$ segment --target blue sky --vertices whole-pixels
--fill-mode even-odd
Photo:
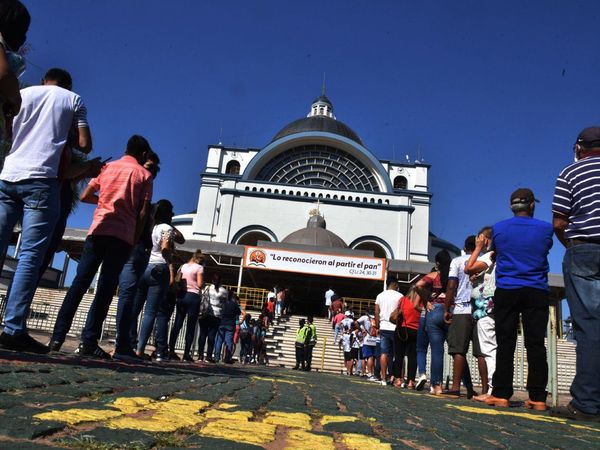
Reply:
[[[600,20],[600,2],[528,1],[483,2],[477,1],[328,1],[286,2],[111,0],[24,0],[33,18],[28,38],[30,64],[22,80],[37,84],[47,68],[59,66],[72,72],[75,90],[87,102],[96,155],[119,157],[130,134],[144,134],[162,159],[162,170],[155,184],[155,198],[170,198],[179,214],[195,209],[208,144],[218,143],[221,128],[224,145],[263,147],[286,124],[305,115],[312,100],[319,95],[324,72],[337,118],[352,127],[376,156],[383,159],[416,158],[418,153],[431,165],[430,188],[434,195],[431,211],[431,232],[460,246],[466,236],[483,226],[510,216],[507,197],[519,186],[531,187],[541,201],[536,216],[548,221],[555,178],[562,167],[572,161],[572,144],[581,128],[600,123],[598,101],[600,94],[597,26]],[[86,228],[91,221],[92,206],[81,205],[68,225]],[[551,270],[559,273],[563,250],[557,241],[551,255]]]

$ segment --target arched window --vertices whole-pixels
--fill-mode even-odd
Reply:
[[[245,187],[245,191],[249,191],[251,189],[249,187]]]
[[[257,192],[257,188],[255,187],[253,187],[252,190],[252,192]]]
[[[287,191],[285,190],[283,190],[281,191],[282,195],[286,195],[287,193]]]
[[[325,198],[328,199],[332,198],[331,197],[330,194],[326,194]]]
[[[239,175],[240,173],[240,164],[237,160],[232,160],[227,163],[225,172],[226,174]]]
[[[264,188],[260,188],[259,191],[260,192],[264,192]]]
[[[346,199],[344,195],[342,195],[341,198],[341,200],[345,201]]]
[[[267,191],[265,192],[270,193],[272,192],[270,188],[268,189],[267,190]]]
[[[334,200],[337,200],[338,198],[337,194],[336,196],[335,194],[333,197]]]
[[[383,204],[382,199],[378,199],[378,204],[382,204],[382,202]]]
[[[393,185],[394,189],[407,189],[407,178],[403,176],[398,176],[394,178],[394,180]]]
[[[279,190],[277,189],[275,189],[274,192],[275,194],[279,194]],[[285,194],[285,191],[282,191],[282,194]]]

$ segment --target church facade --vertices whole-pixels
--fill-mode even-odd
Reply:
[[[419,162],[403,163],[380,160],[367,148],[353,130],[335,117],[331,101],[324,94],[313,101],[308,115],[287,125],[263,148],[232,148],[220,145],[209,145],[205,171],[201,175],[197,213],[175,217],[174,222],[188,239],[240,245],[255,245],[259,242],[286,242],[286,237],[304,226],[308,217],[318,212],[327,221],[327,229],[339,236],[346,248],[367,251],[374,256],[395,260],[427,262],[432,260],[438,246],[454,247],[429,235],[430,204],[432,195],[428,187],[429,165]]]

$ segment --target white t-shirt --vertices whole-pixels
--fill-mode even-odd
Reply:
[[[149,260],[149,264],[166,264],[166,261],[162,255],[161,248],[161,243],[163,239],[168,239],[172,244],[173,234],[173,228],[171,225],[164,223],[154,226],[152,233],[152,247]]]
[[[470,280],[469,275],[463,272],[470,255],[463,255],[452,259],[449,272],[449,279],[456,279],[458,284],[456,295],[454,301],[455,305],[453,310],[453,314],[471,314],[471,294],[472,286]]]
[[[491,258],[494,252],[492,251],[478,257],[477,261],[484,262],[488,268],[480,273],[479,276],[475,281],[471,294],[471,299],[476,299],[481,297],[486,298],[493,297],[496,289],[495,278],[495,265]]]
[[[11,182],[35,178],[41,178],[46,179],[57,178],[61,156],[68,138],[69,131],[74,123],[80,128],[88,128],[87,117],[87,110],[81,99],[77,94],[57,86],[33,86],[21,90],[22,104],[20,111],[14,118],[13,125],[13,141],[11,149],[5,160],[4,166],[0,175],[0,179]]]
[[[332,297],[335,293],[333,290],[329,289],[325,292],[325,304],[326,306],[330,306],[332,301],[331,299]]]
[[[376,298],[375,304],[379,306],[379,312],[380,330],[394,331],[396,329],[396,325],[390,322],[389,318],[391,313],[398,307],[399,301],[402,297],[402,293],[389,289],[380,293]]]
[[[375,346],[377,342],[377,338],[370,335],[371,325],[371,318],[367,315],[362,315],[357,321],[360,327],[361,326],[365,333],[363,343],[364,345]]]
[[[345,352],[350,352],[352,348],[351,340],[351,336],[353,336],[349,333],[344,333],[341,337],[341,341],[344,353]]]
[[[222,286],[217,289],[214,284],[210,284],[208,293],[210,300],[210,304],[213,316],[220,318],[222,314],[223,305],[226,300],[228,296],[228,290]]]

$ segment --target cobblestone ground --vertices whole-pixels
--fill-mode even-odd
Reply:
[[[44,357],[18,354],[0,350],[0,449],[56,448],[131,449],[159,448],[266,449],[295,448],[309,449],[464,448],[600,448],[600,426],[566,422],[543,413],[529,413],[518,404],[506,410],[489,408],[464,399],[452,400],[372,384],[361,379],[324,374],[297,372],[270,367],[249,367],[172,363],[164,366],[155,363],[133,364],[87,360],[71,355]]]

